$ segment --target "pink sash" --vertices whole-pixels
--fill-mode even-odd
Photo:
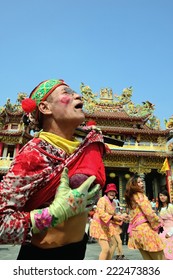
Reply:
[[[140,216],[144,216],[142,215],[144,214],[140,213],[136,216],[135,217],[132,221],[132,222],[129,223],[128,231],[127,231],[129,234],[130,237],[132,234],[132,232],[137,226],[146,222],[148,222],[146,218],[141,219],[143,220],[136,221]]]

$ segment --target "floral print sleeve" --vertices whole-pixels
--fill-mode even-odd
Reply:
[[[159,212],[159,216],[163,222],[163,226],[165,231],[167,232],[169,236],[173,236],[173,206],[170,202],[168,205],[168,207],[163,207]]]
[[[161,227],[161,222],[159,218],[153,210],[151,206],[150,202],[146,196],[145,195],[141,193],[138,193],[133,196],[134,201],[140,209],[147,220],[150,224],[153,229],[156,230],[157,230],[160,225]]]
[[[97,210],[99,217],[104,223],[108,223],[112,217],[114,213],[114,210],[111,205],[109,206],[107,202],[106,204],[106,200],[105,197],[101,197],[103,198],[100,198],[97,204]],[[109,208],[110,206],[110,209],[108,209]],[[107,207],[107,210],[106,209]]]
[[[169,236],[172,236],[173,238],[173,205],[170,203],[168,207],[169,214],[170,216],[170,220],[169,225],[170,227],[168,232]]]

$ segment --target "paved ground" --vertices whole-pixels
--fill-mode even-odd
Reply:
[[[16,245],[0,245],[0,260],[15,260],[19,250],[20,246]],[[97,243],[93,243],[87,245],[86,257],[84,258],[87,260],[97,260],[100,252],[100,248],[98,244]],[[125,245],[123,245],[123,251],[125,256],[130,260],[142,260],[142,258],[138,250],[129,250],[127,246]]]
[[[85,258],[87,260],[97,260],[100,252],[100,246],[96,243],[91,243],[93,244],[88,244]],[[130,260],[142,260],[141,254],[140,254],[138,250],[132,250],[128,249],[127,245],[123,245],[123,252],[126,258]],[[116,254],[115,255],[116,257]]]

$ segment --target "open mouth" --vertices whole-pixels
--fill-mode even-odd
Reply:
[[[75,107],[75,109],[82,109],[83,107],[83,103],[78,103]]]

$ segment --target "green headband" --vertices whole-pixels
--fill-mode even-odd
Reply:
[[[58,86],[62,85],[66,85],[63,80],[59,79],[60,80],[52,79],[51,80],[47,80],[43,82],[42,82],[31,92],[30,97],[31,99],[35,100],[37,105],[42,101],[47,99],[47,98]]]
[[[22,101],[22,106],[23,110],[27,113],[31,113],[32,112],[36,109],[40,102],[46,100],[49,95],[59,86],[64,85],[68,86],[62,79],[56,80],[58,79],[52,79],[41,82],[40,84],[34,88],[30,95],[30,98],[27,98]]]

